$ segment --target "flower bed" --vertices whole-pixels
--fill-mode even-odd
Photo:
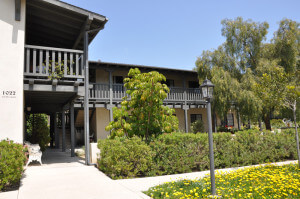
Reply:
[[[300,170],[296,164],[291,164],[289,165],[281,166],[271,165],[247,168],[245,169],[240,169],[230,173],[216,173],[216,185],[217,195],[222,196],[222,198],[300,198]],[[155,199],[159,198],[207,198],[211,193],[210,186],[210,178],[209,176],[202,179],[192,181],[188,180],[184,180],[176,182],[170,182],[151,188],[147,191],[145,193]]]

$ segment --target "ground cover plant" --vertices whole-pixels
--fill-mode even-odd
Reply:
[[[292,164],[283,166],[271,165],[247,168],[245,169],[239,169],[230,173],[216,173],[216,185],[217,195],[223,198],[253,198],[257,199],[264,198],[300,198],[300,168],[295,164]],[[189,198],[207,198],[211,193],[210,187],[211,185],[209,176],[202,179],[194,180],[183,180],[175,182],[170,182],[151,188],[147,191],[145,193],[155,199],[170,198],[178,199]]]
[[[26,159],[25,152],[25,148],[23,148],[23,145],[19,144],[13,143],[13,141],[7,140],[4,140],[0,141],[0,191],[1,191],[12,188],[17,184],[18,184],[22,175],[23,169]]]

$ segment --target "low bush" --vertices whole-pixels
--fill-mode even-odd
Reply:
[[[6,188],[18,183],[20,180],[23,170],[23,166],[26,160],[25,151],[25,150],[22,145],[14,143],[13,142],[13,141],[6,140],[2,140],[1,142],[0,140],[0,191],[6,189]]]
[[[207,134],[175,133],[171,134],[163,134],[153,141],[150,145],[155,154],[153,159],[157,167],[157,171],[156,171],[158,175],[164,175],[178,173],[190,172],[193,170],[200,170],[207,169],[208,161],[208,149]]]
[[[272,128],[277,128],[286,127],[287,126],[283,121],[282,119],[273,119],[270,121],[271,123]]]
[[[138,137],[135,136],[131,138],[120,138],[101,140],[98,141],[98,147],[101,152],[101,158],[98,162],[99,169],[101,170],[114,179],[123,178],[127,178],[139,176],[145,176],[149,174],[153,166],[152,158],[154,154],[149,146]]]
[[[191,124],[191,131],[192,133],[196,133],[201,132],[201,133],[205,132],[204,128],[204,124],[202,120],[197,120]]]
[[[101,150],[101,159],[99,163],[101,170],[114,178],[119,178],[140,176],[163,175],[189,172],[194,171],[200,171],[209,169],[209,158],[208,135],[203,133],[194,134],[190,133],[174,133],[160,135],[147,145],[138,138],[130,139],[110,139],[99,141],[99,146]],[[289,130],[279,133],[275,133],[268,131],[261,132],[256,130],[239,131],[235,134],[227,133],[213,133],[214,145],[215,168],[222,168],[243,166],[271,162],[293,159],[297,158],[296,149],[296,144],[293,130]]]

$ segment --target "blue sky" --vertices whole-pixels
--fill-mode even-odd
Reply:
[[[233,19],[239,16],[258,22],[267,21],[270,26],[267,37],[268,40],[272,38],[274,33],[278,28],[278,22],[285,17],[300,22],[300,0],[213,0],[209,1],[199,0],[120,0],[62,0],[69,3],[106,16],[109,20],[104,29],[98,35],[90,46],[90,60],[98,60],[109,62],[123,63],[175,68],[182,69],[193,69],[197,58],[205,50],[215,49],[226,40],[221,34],[221,20],[226,18]]]

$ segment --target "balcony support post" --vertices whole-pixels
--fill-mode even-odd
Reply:
[[[63,110],[62,113],[62,121],[61,119],[62,125],[62,152],[65,152],[66,150],[66,135],[65,120],[65,110]]]
[[[57,127],[57,113],[55,113],[54,116],[54,127],[55,141],[55,148],[58,149],[59,149],[59,133]]]
[[[71,102],[70,107],[70,122],[71,138],[71,157],[74,157],[75,155],[75,132],[74,117],[74,102]]]
[[[50,147],[53,148],[54,142],[53,143],[54,139],[54,135],[53,137],[54,133],[54,127],[55,129],[54,124],[55,115],[53,114],[51,114],[50,117]]]
[[[187,114],[189,107],[187,105],[183,105],[184,114],[185,118],[185,132],[188,133],[188,112]]]
[[[113,105],[113,83],[112,72],[113,72],[112,70],[108,70],[109,74],[109,85],[110,101],[109,108],[110,122],[113,121],[113,109],[112,111]]]
[[[84,36],[84,60],[83,58],[84,66],[84,71],[85,75],[84,84],[85,88],[84,103],[84,123],[85,141],[85,150],[86,148],[85,155],[85,164],[88,165],[90,164],[90,146],[89,133],[90,135],[89,128],[89,72],[88,53],[88,31],[85,31]]]

